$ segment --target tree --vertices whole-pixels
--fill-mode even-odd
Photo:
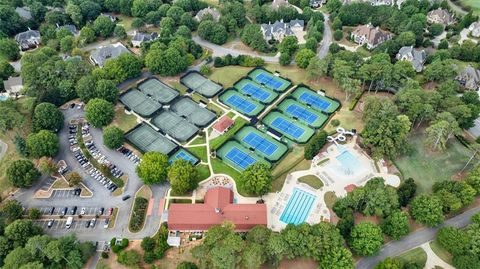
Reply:
[[[111,123],[115,115],[114,106],[109,102],[105,100],[97,98],[89,100],[85,108],[85,114],[87,121],[91,123],[95,127],[102,127],[107,125]]]
[[[141,247],[145,252],[152,251],[154,250],[156,246],[156,240],[150,237],[144,237],[141,243]]]
[[[185,70],[189,64],[188,59],[182,55],[178,49],[174,47],[170,47],[166,50],[154,49],[150,50],[147,54],[145,58],[145,64],[152,72],[157,73],[164,76],[172,76],[177,74]]]
[[[10,223],[18,219],[21,219],[24,211],[22,205],[16,200],[8,200],[2,205],[1,210],[2,215],[6,218],[7,223]]]
[[[320,261],[319,266],[320,269],[353,269],[354,267],[354,263],[353,259],[352,254],[348,249],[344,248],[335,248],[331,250],[330,250],[324,255]]]
[[[95,87],[92,85],[96,85],[96,78],[91,75],[86,75],[79,79],[77,83],[75,88],[76,92],[79,97],[83,102],[87,102],[96,97]],[[109,62],[111,61],[107,61],[107,65]]]
[[[78,40],[79,45],[83,46],[90,43],[94,42],[96,38],[95,32],[94,28],[93,30],[90,26],[84,26],[81,30],[79,35]]]
[[[312,58],[310,61],[308,66],[306,70],[308,79],[315,81],[317,81],[322,77],[327,75],[329,70],[329,67],[331,63],[331,58],[332,58],[330,54],[328,54],[325,58],[321,59],[317,57]]]
[[[63,115],[56,106],[50,103],[39,103],[35,108],[33,118],[33,127],[34,131],[38,131],[42,129],[51,131],[56,132],[62,128],[63,124],[63,119],[64,119]]]
[[[74,46],[75,38],[72,36],[66,36],[60,40],[60,51],[65,53],[69,53],[73,50]]]
[[[383,240],[382,231],[378,226],[372,223],[368,222],[361,222],[353,228],[350,237],[349,244],[352,249],[355,253],[359,255],[364,256],[372,255],[378,252],[383,244]]]
[[[182,159],[178,159],[169,167],[168,172],[168,177],[172,190],[177,194],[184,194],[195,189],[198,185],[197,178],[198,174],[196,168],[188,161]]]
[[[39,171],[35,167],[33,163],[29,160],[25,159],[15,160],[8,166],[6,174],[9,181],[14,187],[22,188],[29,187],[34,183],[40,175]]]
[[[166,181],[168,170],[168,157],[162,153],[156,152],[148,152],[143,155],[142,160],[136,169],[137,175],[141,178],[144,183],[149,185],[154,184],[162,183]]]
[[[464,254],[467,250],[469,242],[469,238],[465,232],[455,227],[442,227],[437,234],[437,239],[439,244],[446,250],[454,255],[459,255]]]
[[[143,62],[134,55],[129,53],[124,53],[114,59],[108,60],[105,64],[103,68],[106,74],[108,79],[112,80],[116,83],[119,83],[130,78],[132,78],[140,76],[143,65]]]
[[[52,175],[58,172],[58,167],[56,163],[52,158],[47,157],[43,157],[39,159],[38,164],[38,168],[40,172],[46,175]]]
[[[24,220],[18,219],[8,225],[5,229],[5,236],[13,243],[13,247],[24,246],[27,241],[30,237],[41,234],[42,231],[41,228],[33,224],[32,220]]]
[[[185,261],[183,261],[177,265],[176,269],[198,269],[197,265],[191,262]]]
[[[279,59],[279,64],[283,66],[289,65],[291,63],[292,59],[292,55],[291,55],[287,53],[281,53]]]
[[[442,208],[442,204],[439,198],[433,195],[423,194],[418,196],[413,200],[411,204],[411,208],[410,212],[414,220],[418,222],[426,225],[432,227],[442,223],[444,219]]]
[[[270,190],[273,179],[271,172],[268,166],[262,163],[256,163],[246,168],[239,178],[240,185],[247,193],[255,195],[262,195],[266,193]]]
[[[1,56],[10,61],[14,61],[18,59],[20,55],[20,53],[18,45],[13,39],[4,38],[0,38],[0,56]]]
[[[374,269],[401,269],[405,267],[402,267],[399,260],[394,258],[392,259],[391,257],[387,257],[387,258],[376,265]],[[405,268],[407,268],[406,266]]]
[[[20,246],[14,249],[6,256],[4,260],[4,264],[2,268],[9,269],[13,269],[20,268],[25,265],[32,261],[34,259],[30,253],[24,248]]]
[[[310,160],[312,160],[314,156],[316,156],[318,153],[323,147],[327,141],[327,138],[328,134],[324,131],[323,130],[318,133],[312,138],[310,140],[306,145],[305,147],[304,154],[305,159]]]
[[[101,79],[96,82],[95,89],[95,97],[98,98],[105,100],[111,103],[115,103],[117,100],[118,93],[118,89],[115,84],[112,80]]]
[[[454,77],[455,76],[457,72],[455,68],[455,66],[451,60],[436,60],[431,63],[432,64],[427,65],[424,71],[424,74],[427,79],[427,80],[432,81],[439,82],[443,82]]]
[[[121,264],[131,267],[132,266],[136,266],[140,263],[141,259],[141,258],[140,254],[137,251],[133,250],[125,250],[127,251],[122,251],[118,256],[117,261]]]
[[[111,149],[115,149],[119,148],[123,145],[124,141],[124,131],[119,128],[115,126],[109,126],[103,129],[103,141],[104,145]]]
[[[157,10],[162,2],[157,1],[153,0],[133,0],[133,2],[131,8],[131,13],[134,17],[138,17],[142,18],[143,17],[149,12],[153,10]]]
[[[54,157],[57,153],[59,149],[59,140],[57,135],[47,130],[40,130],[39,132],[30,134],[27,138],[27,145],[28,151],[31,157],[38,158],[45,156],[50,157]]]
[[[227,41],[228,35],[226,30],[224,26],[213,21],[209,20],[204,20],[199,24],[198,29],[198,35],[204,39],[218,45],[222,45],[223,44]]]
[[[10,65],[8,61],[4,60],[0,60],[0,79],[6,80],[15,73],[15,71],[12,65]],[[2,87],[1,85],[0,88]]]
[[[308,49],[302,49],[296,54],[295,59],[296,62],[299,67],[305,69],[308,65],[311,59],[316,56],[315,52],[312,51]]]
[[[437,119],[431,123],[431,124],[425,131],[427,136],[426,143],[431,146],[433,150],[437,150],[442,151],[446,149],[446,144],[451,137],[460,133],[461,129],[452,114],[448,112],[444,112],[437,115]]]
[[[410,231],[409,222],[408,217],[406,213],[401,211],[395,211],[384,219],[381,224],[382,231],[393,239],[396,240],[400,239],[403,236],[407,235]]]
[[[297,37],[293,35],[294,36],[286,36],[279,45],[278,48],[281,53],[285,53],[289,55],[293,55],[295,53],[299,46],[298,45],[298,41]]]
[[[82,178],[78,172],[74,171],[70,173],[65,177],[70,187],[78,186],[82,181]]]
[[[343,34],[342,30],[336,30],[333,34],[334,39],[337,41],[341,40],[343,38]]]
[[[265,256],[263,256],[263,249],[261,245],[256,243],[250,243],[245,249],[242,254],[242,264],[243,264],[245,268],[260,268],[260,267],[265,261]]]
[[[259,25],[257,24],[247,24],[242,31],[241,36],[241,41],[253,49],[261,52],[265,52],[269,49],[268,48],[266,41],[264,40],[262,32]]]
[[[408,205],[411,200],[415,195],[416,194],[417,186],[412,178],[408,178],[402,182],[397,190],[397,193],[399,200],[400,205],[404,207]]]
[[[429,29],[428,29],[431,35],[436,36],[440,35],[444,30],[444,26],[442,24],[438,23],[432,23],[434,24],[430,25]]]
[[[127,36],[127,32],[126,34],[125,28],[119,25],[116,25],[113,32],[114,37],[118,39],[125,39]]]
[[[95,20],[93,24],[93,29],[95,30],[96,34],[100,36],[105,38],[111,36],[113,32],[115,27],[115,23],[111,21],[109,17],[105,16],[98,16]]]

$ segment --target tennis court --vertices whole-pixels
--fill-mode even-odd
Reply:
[[[161,112],[151,119],[152,124],[157,127],[165,133],[182,143],[187,141],[198,133],[199,128],[194,125],[186,120],[175,113],[171,111],[166,110]]]
[[[181,148],[173,154],[172,155],[169,159],[169,162],[170,164],[174,162],[179,159],[184,159],[182,160],[188,161],[194,165],[196,165],[199,161],[199,159],[194,156],[186,150],[182,148]]]
[[[161,104],[155,101],[136,89],[131,89],[120,95],[119,99],[124,105],[126,107],[142,117],[148,118],[156,112],[161,108]]]
[[[143,82],[138,85],[138,89],[145,94],[158,102],[162,104],[168,104],[179,95],[179,92],[155,78],[149,78]]]
[[[235,139],[248,148],[255,151],[255,153],[266,158],[268,160],[274,162],[279,160],[288,150],[287,146],[274,139],[270,136],[262,132],[251,126],[247,126],[238,131],[235,135]]]
[[[222,90],[222,86],[208,79],[199,73],[195,71],[188,73],[182,77],[180,79],[181,84],[192,90],[197,92],[205,97],[210,98],[214,96]]]
[[[275,92],[260,85],[249,79],[242,79],[241,81],[237,82],[234,86],[239,92],[245,95],[249,96],[258,101],[265,104],[269,104],[275,100],[278,96],[279,95]]]
[[[305,87],[298,87],[291,95],[300,102],[317,110],[322,111],[328,113],[333,113],[339,108],[340,104],[336,101],[325,96],[323,96]]]
[[[233,90],[228,90],[222,94],[219,98],[220,101],[226,105],[249,117],[256,116],[265,108],[265,106]]]
[[[158,132],[148,125],[143,123],[136,126],[136,127],[125,134],[125,138],[134,146],[144,153],[152,151],[160,152],[167,155],[177,148],[177,145]]]
[[[303,123],[308,125],[314,128],[320,128],[328,120],[328,116],[324,114],[306,106],[292,99],[286,99],[280,103],[278,107],[284,114],[292,118],[297,119]]]
[[[262,120],[264,124],[277,131],[283,134],[288,138],[294,141],[301,143],[305,143],[314,135],[314,130],[299,122],[292,119],[277,111],[274,111],[270,113]]]
[[[260,84],[265,86],[270,89],[274,90],[278,92],[282,92],[289,88],[291,86],[291,82],[279,76],[275,76],[275,75],[263,69],[253,69],[248,75],[251,79]]]
[[[255,163],[260,162],[264,163],[270,166],[270,164],[251,152],[246,148],[239,143],[232,140],[225,143],[222,147],[217,150],[217,156],[219,157],[226,163],[230,166],[239,171],[243,171],[249,166]]]
[[[209,124],[216,119],[216,114],[212,112],[206,108],[202,107],[197,103],[189,98],[182,98],[173,104],[172,104],[170,109],[179,115],[185,118],[190,122],[201,128],[205,127]]]

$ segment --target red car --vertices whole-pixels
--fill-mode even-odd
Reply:
[[[111,215],[113,214],[113,208],[109,208],[108,214]]]

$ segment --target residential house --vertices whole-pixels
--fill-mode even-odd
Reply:
[[[480,21],[478,21],[473,23],[472,23],[469,28],[470,34],[474,37],[480,37]]]
[[[131,40],[132,45],[135,47],[140,47],[143,42],[147,42],[152,41],[158,38],[158,33],[154,32],[153,33],[149,33],[137,32],[135,30],[134,35]]]
[[[446,26],[455,23],[455,18],[449,11],[439,8],[438,9],[428,12],[427,17],[427,22],[431,24],[436,23],[442,24]]]
[[[36,48],[40,45],[41,41],[41,36],[39,31],[35,30],[29,30],[20,33],[15,36],[15,39],[19,46],[22,51],[25,51]]]
[[[264,38],[267,42],[271,40],[275,40],[281,42],[285,36],[290,36],[294,35],[298,38],[299,44],[305,43],[304,37],[305,33],[304,28],[304,20],[293,20],[285,24],[282,19],[281,21],[276,21],[275,23],[261,24],[261,30]]]
[[[426,54],[425,50],[417,50],[412,47],[414,46],[403,46],[399,51],[396,56],[397,59],[403,61],[407,61],[411,62],[413,67],[416,71],[417,72],[421,72],[423,69],[424,64],[426,60]]]
[[[22,77],[9,77],[7,80],[3,81],[5,91],[6,91],[9,96],[10,97],[14,99],[15,99],[21,96],[21,92],[23,89],[23,81]]]
[[[15,10],[16,13],[23,19],[27,21],[32,19],[33,18],[29,7],[16,7]]]
[[[289,7],[290,5],[288,1],[286,0],[273,0],[272,5],[271,3],[271,7],[273,10],[277,10],[282,6]]]
[[[71,35],[77,36],[79,35],[79,31],[77,30],[76,26],[71,24],[67,24],[62,26],[59,26],[57,23],[57,30],[64,29],[68,30],[68,31],[73,34]]]
[[[221,15],[219,11],[215,8],[208,7],[198,11],[198,12],[195,17],[195,20],[200,21],[202,20],[205,15],[211,15],[214,21],[217,22],[219,21]]]
[[[476,91],[480,90],[480,70],[478,70],[469,65],[455,78],[461,85],[461,86],[467,89],[472,90],[476,90]]]
[[[394,2],[394,0],[369,0],[370,4],[373,6],[389,5],[390,7]]]
[[[106,61],[110,59],[114,59],[120,55],[124,53],[131,53],[124,45],[118,42],[118,43],[108,45],[99,47],[91,52],[90,59],[90,60],[94,65],[98,65],[99,67],[103,67]]]
[[[247,231],[258,225],[267,225],[267,209],[266,204],[250,204],[234,203],[234,195],[231,189],[223,187],[213,187],[206,192],[204,199],[204,203],[188,204],[182,204],[172,203],[168,211],[168,227],[170,231],[191,232],[206,231],[212,226],[221,224],[225,221],[232,222],[235,226],[236,231]]]
[[[100,16],[104,16],[109,18],[112,22],[116,22],[118,19],[118,17],[110,13],[101,13]]]
[[[323,6],[326,2],[326,0],[310,0],[309,5],[312,8],[319,8]]]
[[[362,25],[358,26],[352,31],[351,36],[355,43],[362,45],[366,44],[368,49],[373,49],[382,43],[388,40],[392,39],[393,35],[390,33],[379,28],[380,27],[375,27],[370,24],[366,25]]]

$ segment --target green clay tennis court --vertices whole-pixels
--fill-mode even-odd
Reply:
[[[182,148],[179,149],[179,150],[172,154],[173,155],[169,158],[169,162],[170,164],[176,161],[177,160],[182,159],[186,161],[188,161],[193,164],[191,165],[196,165],[199,161],[200,160],[186,150]]]
[[[286,99],[278,105],[278,109],[279,109],[286,115],[296,120],[298,120],[305,124],[314,128],[318,128],[322,127],[324,123],[328,120],[328,116],[322,113],[292,99]]]
[[[177,145],[156,131],[151,127],[143,123],[136,126],[136,127],[125,134],[125,137],[130,143],[143,152],[148,152],[153,151],[160,152],[167,155],[177,148]]]
[[[165,133],[182,143],[187,141],[198,133],[199,129],[194,125],[172,111],[167,110],[161,112],[151,119],[151,123]]]
[[[202,107],[197,103],[189,98],[183,98],[171,105],[170,109],[182,117],[186,118],[190,122],[201,128],[205,127],[209,124],[216,119],[216,114],[206,108]]]
[[[278,96],[278,93],[275,92],[249,79],[244,78],[238,82],[233,86],[235,88],[241,93],[250,97],[260,102],[265,104],[269,104],[275,100]]]
[[[251,126],[247,126],[238,131],[235,135],[235,139],[250,150],[272,162],[275,162],[281,159],[284,154],[288,151],[288,147],[282,143],[279,142],[267,134],[264,133]]]
[[[190,72],[180,78],[180,82],[185,86],[190,89],[197,92],[205,97],[210,98],[214,96],[222,90],[222,86],[208,79],[197,72]]]
[[[161,104],[150,98],[148,96],[136,89],[131,89],[121,95],[120,95],[119,99],[126,107],[142,117],[148,118],[156,112],[162,107]]]
[[[291,86],[291,82],[279,76],[277,76],[263,69],[253,69],[248,75],[251,79],[261,85],[278,92],[282,92],[289,88]]]
[[[239,143],[232,140],[227,142],[221,147],[217,151],[217,156],[224,162],[235,169],[239,171],[243,171],[250,166],[258,162],[264,163],[270,167],[271,165],[270,163],[264,160]]]
[[[226,90],[223,94],[219,96],[219,100],[224,104],[230,107],[247,116],[252,117],[257,116],[265,107],[264,105],[246,96],[239,93],[234,90]]]
[[[295,141],[299,143],[305,143],[314,135],[314,130],[298,121],[296,121],[277,111],[273,111],[268,114],[263,118],[262,122],[269,127],[282,134],[291,140]]]
[[[335,112],[340,106],[339,102],[330,98],[319,94],[306,87],[298,87],[291,95],[298,101],[316,110],[325,112],[329,114]]]
[[[149,78],[143,82],[138,85],[138,89],[145,94],[158,102],[162,104],[168,104],[179,95],[179,92],[155,78]]]

